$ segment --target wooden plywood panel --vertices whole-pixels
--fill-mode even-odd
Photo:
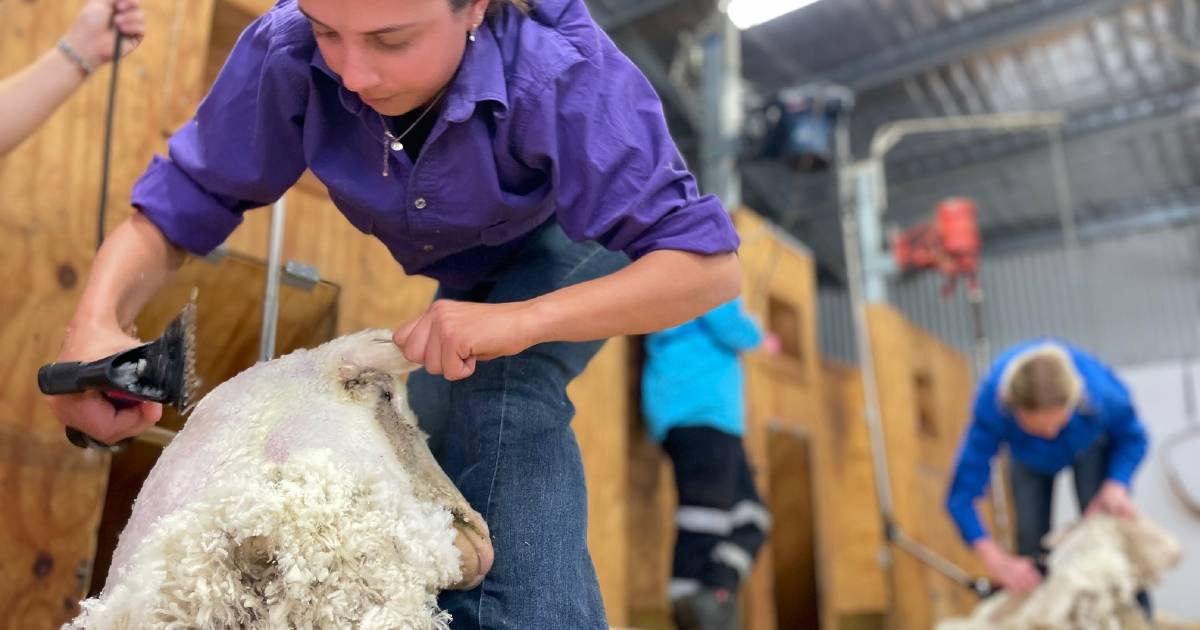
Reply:
[[[631,412],[628,338],[611,339],[592,361],[585,372],[568,389],[568,394],[577,409],[573,427],[581,447],[588,490],[588,544],[594,562],[610,625],[621,626],[628,623],[628,593],[626,587],[629,553],[626,532],[627,514],[628,470],[626,463],[628,448],[628,418]]]
[[[825,413],[822,424],[828,431],[829,438],[825,450],[829,455],[827,468],[829,474],[828,493],[821,505],[821,517],[829,516],[825,546],[828,556],[826,615],[827,624],[831,624],[834,617],[886,611],[889,601],[886,573],[880,563],[880,555],[885,549],[882,522],[878,506],[869,436],[863,416],[862,380],[859,371],[851,366],[829,363],[824,367]]]
[[[743,441],[756,486],[766,505],[770,499],[770,477],[772,469],[769,451],[770,437],[768,429],[770,421],[777,409],[778,386],[769,372],[749,367],[749,361],[743,358],[743,364],[746,368],[746,423]],[[757,556],[751,575],[743,585],[741,599],[743,627],[749,630],[766,630],[776,627],[773,537],[769,537]]]
[[[896,518],[903,530],[911,537],[969,571],[977,573],[982,569],[962,544],[943,504],[963,427],[968,420],[972,389],[968,359],[903,318],[897,311],[885,306],[872,306],[869,315],[889,458]],[[902,628],[924,628],[939,618],[966,612],[974,602],[969,593],[906,554],[896,552],[892,575],[896,618]]]
[[[872,306],[868,315],[880,401],[880,408],[885,430],[895,516],[897,523],[909,535],[920,541],[924,540],[921,524],[923,516],[920,498],[913,489],[919,487],[915,463],[918,458],[916,404],[912,386],[912,341],[907,322],[896,312],[888,307]],[[893,553],[893,567],[890,574],[893,597],[893,618],[898,628],[908,629],[929,628],[933,620],[925,567],[914,558],[904,553]]]
[[[4,505],[0,530],[0,628],[27,629],[54,628],[75,615],[92,556],[108,467],[107,456],[70,447],[36,389],[33,376],[40,365],[55,358],[94,249],[101,152],[100,139],[109,73],[101,71],[32,138],[0,161],[0,241],[0,264],[12,272],[0,288],[0,306],[6,315],[0,327],[0,346],[6,358],[0,393],[0,504]],[[208,1],[173,2],[163,0],[146,3],[148,27],[154,35],[122,67],[110,203],[115,215],[128,205],[128,189],[161,141],[161,129],[170,125],[176,102],[197,98],[199,65],[189,61],[207,36],[198,29],[184,29],[173,37],[164,36],[175,24],[207,23]],[[49,50],[72,21],[81,3],[4,2],[0,38],[0,76],[11,75]]]
[[[814,479],[810,443],[808,437],[796,431],[781,429],[772,432],[769,448],[771,461],[775,463],[770,472],[771,497],[769,504],[773,517],[775,534],[773,538],[774,584],[777,626],[797,630],[818,629],[821,617],[817,579]]]
[[[677,499],[672,471],[668,460],[656,443],[652,441],[634,418],[629,439],[628,472],[629,491],[626,535],[628,540],[627,593],[631,624],[648,629],[666,628],[669,621],[668,583],[670,579],[675,535],[674,516]]]
[[[747,377],[747,409],[746,448],[756,467],[756,481],[765,501],[770,501],[770,477],[777,474],[788,474],[795,462],[773,460],[770,455],[768,427],[777,424],[813,432],[821,402],[820,381],[814,298],[815,271],[808,253],[751,210],[741,209],[733,215],[742,241],[739,256],[743,271],[743,296],[747,309],[785,344],[787,352],[772,357],[758,351],[743,358]],[[747,628],[773,628],[777,626],[775,615],[777,598],[790,596],[776,591],[773,536],[763,548],[753,574],[743,592],[744,624]],[[813,476],[819,489],[823,475],[820,463],[815,463]],[[822,527],[818,521],[814,535],[820,540]]]

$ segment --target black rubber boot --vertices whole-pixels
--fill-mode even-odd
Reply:
[[[673,618],[678,630],[739,630],[739,624],[736,594],[727,589],[717,589],[706,587],[696,593],[674,601],[672,605]]]

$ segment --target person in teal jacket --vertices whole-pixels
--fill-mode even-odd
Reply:
[[[741,300],[730,301],[689,322],[645,337],[646,361],[642,378],[642,405],[649,432],[669,456],[673,464],[679,501],[676,517],[677,534],[670,591],[674,616],[680,630],[729,630],[737,627],[736,589],[748,574],[770,527],[770,516],[757,493],[742,441],[745,414],[744,379],[739,355],[764,343],[764,333],[743,308]]]

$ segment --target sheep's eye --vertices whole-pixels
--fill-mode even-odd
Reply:
[[[384,389],[381,393],[383,399],[390,402],[393,398],[392,391]]]

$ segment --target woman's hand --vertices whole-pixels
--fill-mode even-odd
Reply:
[[[1122,518],[1133,518],[1137,512],[1126,487],[1118,481],[1109,480],[1104,483],[1099,491],[1086,508],[1084,515],[1089,516],[1099,512],[1104,512]]]
[[[78,429],[90,436],[107,444],[115,444],[126,438],[138,435],[156,423],[162,417],[162,405],[143,401],[124,408],[117,408],[113,403],[98,392],[86,392],[81,394],[46,396],[45,399],[55,415],[64,425]],[[140,344],[138,340],[118,330],[88,325],[74,325],[69,331],[62,350],[55,362],[81,361],[88,362],[103,358]]]
[[[113,59],[115,27],[123,35],[122,56],[126,55],[137,47],[145,34],[145,17],[140,4],[140,0],[88,0],[64,38],[95,70]]]
[[[443,374],[447,380],[460,380],[474,374],[476,361],[514,355],[539,342],[538,309],[532,302],[519,302],[495,304],[437,300],[421,315],[395,331],[393,339],[408,360],[422,364],[430,374]]]

